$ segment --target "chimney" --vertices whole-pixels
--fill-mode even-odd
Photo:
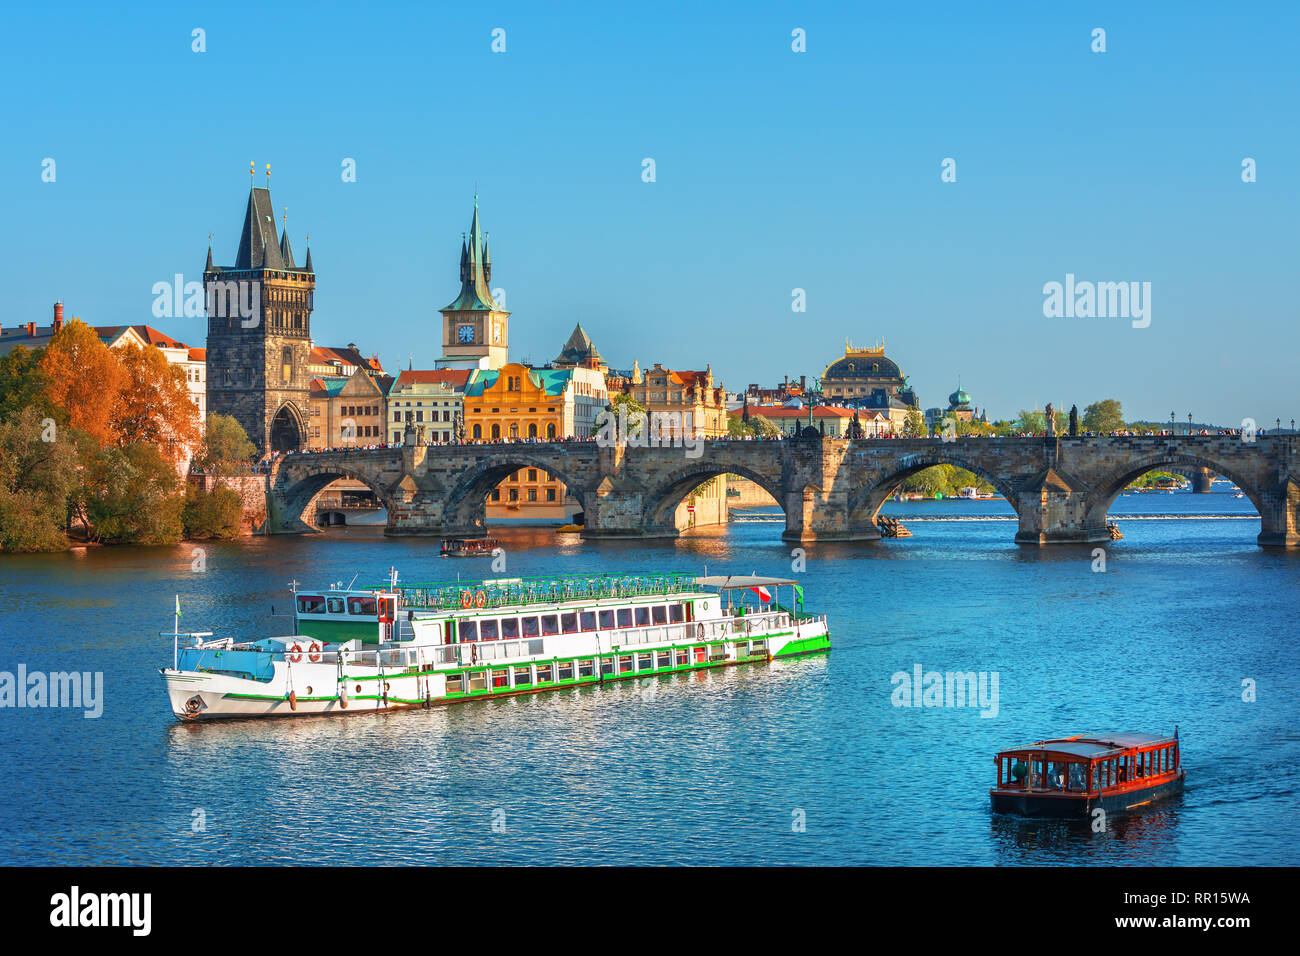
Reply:
[[[806,389],[806,375],[800,375],[800,383],[801,389]]]
[[[62,328],[63,322],[63,305],[60,300],[54,304],[53,311],[53,332],[57,333]]]
[[[30,337],[35,337],[35,322],[30,322],[26,324],[27,334]]]

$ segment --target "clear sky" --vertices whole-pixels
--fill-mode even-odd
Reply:
[[[201,346],[202,320],[152,318],[154,282],[200,278],[210,231],[218,264],[234,261],[253,162],[272,165],[271,190],[301,262],[309,232],[318,279],[312,337],[322,345],[354,342],[392,367],[431,366],[439,350],[439,308],[456,297],[459,247],[476,193],[511,320],[511,358],[549,361],[580,320],[611,365],[711,366],[729,388],[819,373],[845,346],[883,341],[928,406],[942,404],[958,382],[996,419],[1026,408],[1120,398],[1129,417],[1268,422],[1300,416],[1296,293],[1300,8],[1290,3],[707,4],[164,4],[8,4],[0,18],[1,137],[0,323],[48,322],[54,300],[93,324],[147,323]],[[1151,282],[1151,325],[1137,329],[1125,318],[1045,318],[1043,285],[1070,274],[1081,280]],[[791,311],[793,289],[806,289],[807,312]],[[205,29],[206,53],[192,53],[192,29]],[[1243,158],[1256,160],[1257,182],[1242,182]],[[943,159],[955,159],[957,182],[941,182]],[[805,29],[807,52],[791,51],[793,29]],[[344,158],[356,160],[356,183],[341,181]],[[1091,50],[1096,27],[1106,29],[1106,53]],[[644,158],[655,159],[656,182],[641,181]],[[492,52],[493,29],[505,29],[506,52]],[[42,182],[44,159],[55,159],[55,182]]]

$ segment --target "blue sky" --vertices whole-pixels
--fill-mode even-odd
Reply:
[[[149,322],[192,344],[203,344],[201,320],[152,318],[154,282],[200,278],[209,231],[218,263],[233,261],[247,195],[249,160],[272,165],[272,192],[301,260],[309,232],[318,279],[313,337],[324,345],[354,342],[392,366],[430,366],[439,349],[439,308],[456,297],[459,246],[476,190],[511,319],[511,358],[549,361],[580,320],[610,363],[713,368],[728,387],[819,373],[844,347],[883,339],[927,406],[941,404],[958,381],[996,418],[1027,407],[1120,398],[1131,417],[1234,421],[1298,417],[1296,257],[1300,15],[1292,4],[899,4],[397,5],[140,5],[122,8],[41,4],[8,7],[0,20],[0,78],[4,83],[0,272],[6,294],[0,323],[47,322],[54,299],[94,324]],[[1070,273],[1082,280],[1152,282],[1151,326],[1136,330],[1127,319],[1045,319],[1042,286]],[[1241,182],[1242,158],[1256,160],[1258,182]],[[791,52],[793,28],[807,31],[807,53]],[[357,182],[341,182],[342,159],[356,159]],[[791,312],[792,289],[806,289],[807,312]],[[944,158],[956,159],[957,182],[940,182]],[[1091,52],[1093,28],[1106,29],[1106,53]],[[206,30],[206,53],[191,52],[193,28]],[[657,182],[641,181],[643,158],[655,159]],[[56,182],[40,181],[44,158],[56,160]],[[506,53],[492,53],[492,31],[506,30]]]

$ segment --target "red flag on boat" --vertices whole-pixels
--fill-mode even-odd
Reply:
[[[769,604],[772,600],[772,595],[764,586],[755,586],[750,588],[750,590],[757,594],[762,601]]]

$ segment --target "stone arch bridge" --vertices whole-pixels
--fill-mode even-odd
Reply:
[[[1020,518],[1015,541],[1027,544],[1080,544],[1109,541],[1105,518],[1114,499],[1136,476],[1153,469],[1206,469],[1236,482],[1261,515],[1260,546],[1300,546],[1300,437],[1263,436],[1250,443],[1230,436],[1167,436],[1163,437],[993,438],[852,440],[820,438],[767,441],[704,441],[696,458],[680,447],[600,447],[594,442],[526,442],[404,447],[297,454],[277,459],[268,477],[268,529],[272,534],[315,531],[303,518],[316,494],[336,478],[352,478],[367,484],[388,510],[388,535],[472,536],[485,534],[485,503],[491,488],[522,467],[538,467],[563,482],[585,511],[585,536],[674,537],[679,533],[672,519],[676,506],[698,483],[727,472],[749,478],[768,491],[784,509],[786,541],[862,540],[878,538],[875,515],[899,483],[921,469],[938,464],[953,464],[983,477],[1002,493]]]

